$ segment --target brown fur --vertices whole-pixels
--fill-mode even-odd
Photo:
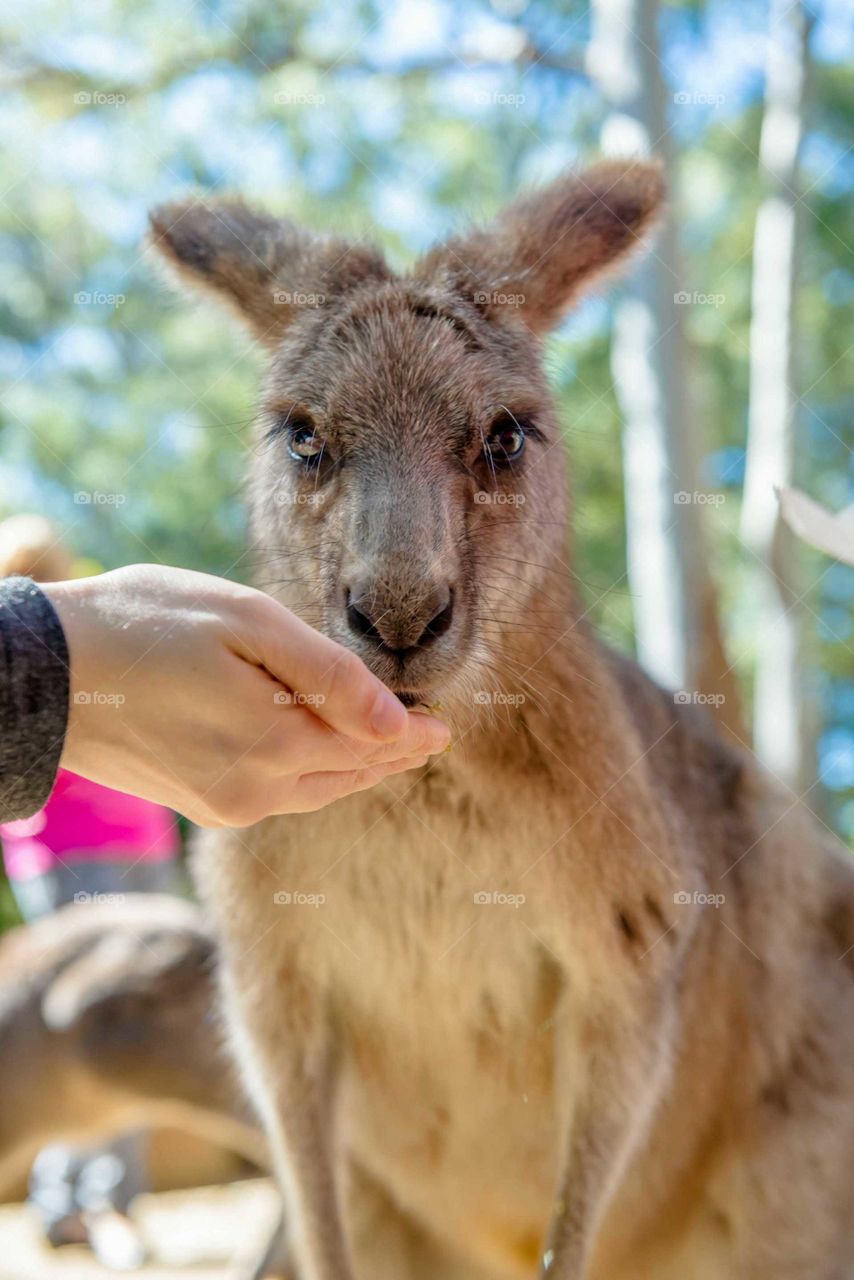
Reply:
[[[197,908],[168,896],[134,894],[126,904],[69,904],[47,919],[11,930],[0,942],[0,1059],[3,1065],[3,1087],[0,1093],[0,1198],[19,1181],[42,1144],[59,1139],[91,1142],[139,1125],[175,1124],[265,1163],[266,1153],[223,1049],[214,988],[214,947]]]
[[[544,1273],[562,1280],[842,1280],[852,1272],[854,1088],[852,869],[823,839],[810,818],[697,715],[603,648],[588,629],[566,549],[567,487],[554,410],[541,365],[540,337],[586,284],[613,268],[653,223],[662,195],[655,166],[610,163],[519,200],[493,226],[434,250],[406,277],[392,277],[375,254],[328,246],[240,206],[173,206],[153,217],[157,245],[188,279],[235,301],[272,351],[252,465],[252,508],[263,586],[359,654],[408,701],[439,702],[456,733],[451,756],[316,814],[276,819],[205,842],[196,871],[223,942],[223,988],[235,1049],[274,1149],[293,1224],[294,1274],[305,1280],[510,1280]],[[493,468],[483,451],[495,422],[523,422],[528,441],[518,462]],[[313,427],[325,449],[313,469],[288,456],[290,433]],[[270,297],[299,290],[326,298],[280,315]],[[425,628],[450,590],[453,608],[432,643]],[[277,902],[276,892],[324,894],[322,906]]]

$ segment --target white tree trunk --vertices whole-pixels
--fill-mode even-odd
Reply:
[[[622,418],[629,585],[632,593],[638,660],[663,685],[708,697],[722,724],[743,735],[737,687],[724,655],[714,586],[705,549],[702,502],[698,502],[698,424],[688,402],[681,308],[675,299],[683,290],[676,233],[669,218],[654,242],[653,251],[634,274],[617,303],[612,350],[612,369]],[[593,0],[588,67],[611,109],[602,134],[603,150],[613,154],[659,155],[670,170],[666,90],[657,53],[657,0]]]
[[[801,618],[794,581],[792,538],[780,516],[777,491],[792,485],[797,402],[793,382],[794,318],[797,264],[799,156],[803,130],[804,87],[807,64],[808,26],[802,4],[788,0],[771,0],[764,112],[760,143],[760,166],[764,193],[755,224],[750,341],[750,404],[742,521],[742,539],[757,559],[750,585],[758,606],[753,728],[755,750],[764,764],[791,786],[804,788],[814,771],[809,762],[799,655]]]

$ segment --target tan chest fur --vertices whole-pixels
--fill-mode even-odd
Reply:
[[[582,851],[565,804],[513,804],[512,777],[473,777],[451,759],[430,779],[405,776],[377,792],[351,798],[322,813],[270,821],[235,837],[215,837],[201,855],[199,880],[208,889],[211,905],[231,904],[218,923],[245,984],[279,972],[282,1007],[293,998],[293,975],[306,984],[332,1027],[340,1071],[341,1139],[356,1162],[387,1187],[413,1216],[457,1230],[486,1261],[529,1275],[535,1245],[545,1230],[572,1104],[572,1072],[562,1071],[560,1097],[555,1087],[557,1027],[566,1053],[567,1030],[590,998],[592,971],[584,941],[588,930],[603,934],[595,897],[584,899]],[[567,865],[579,863],[577,931],[566,931],[574,906],[567,896]],[[572,995],[559,975],[557,945],[565,968],[567,938],[577,937]]]

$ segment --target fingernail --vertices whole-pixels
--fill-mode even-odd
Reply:
[[[382,689],[378,695],[373,707],[370,717],[370,727],[378,736],[386,738],[395,738],[402,734],[406,726],[407,720],[406,711],[402,703],[388,690]]]

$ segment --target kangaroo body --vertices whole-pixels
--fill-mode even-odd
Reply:
[[[215,1013],[214,947],[198,907],[166,895],[133,894],[124,904],[69,903],[48,918],[7,932],[0,943],[0,1055],[4,1068],[4,1086],[0,1100],[0,1196],[17,1185],[42,1145],[58,1140],[86,1144],[141,1126],[178,1125],[261,1163],[267,1155],[223,1044]]]
[[[854,873],[805,813],[697,714],[603,648],[585,626],[574,575],[566,560],[568,483],[539,341],[584,285],[625,256],[654,219],[663,191],[654,165],[612,162],[518,200],[493,225],[434,249],[407,277],[394,277],[376,251],[318,239],[237,203],[170,205],[152,215],[157,246],[185,278],[232,303],[271,352],[252,464],[251,503],[260,584],[358,655],[409,705],[439,703],[455,734],[452,754],[315,814],[278,818],[204,839],[195,872],[221,941],[223,993],[233,1046],[268,1137],[285,1194],[294,1280],[845,1280],[854,1274],[854,981]]]
[[[416,782],[406,777],[315,815],[272,820],[232,841],[217,835],[202,856],[197,875],[224,939],[229,1006],[254,1090],[274,1099],[282,1040],[308,1032],[317,1054],[335,1060],[334,1109],[348,1224],[360,1277],[532,1277],[547,1238],[569,1134],[610,1034],[638,1036],[623,1096],[609,1105],[638,1107],[636,1137],[601,1227],[589,1275],[604,1280],[837,1279],[850,1274],[853,1015],[845,910],[851,876],[832,853],[815,854],[811,824],[704,725],[634,673],[627,684],[611,666],[596,662],[598,687],[567,707],[562,726],[532,710],[465,743]],[[665,1034],[652,1053],[630,1016],[653,971],[663,990]],[[318,906],[276,903],[280,891],[324,898]],[[301,1025],[288,1021],[294,986],[304,993]],[[638,700],[636,725],[619,701],[629,693]]]

